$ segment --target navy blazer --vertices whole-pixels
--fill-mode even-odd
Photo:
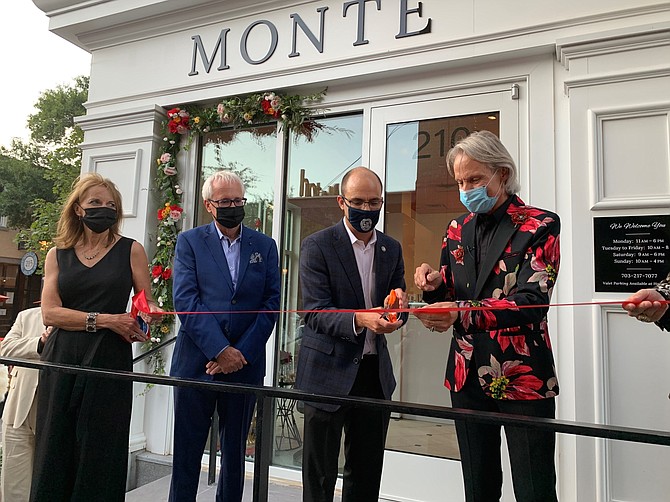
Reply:
[[[181,323],[173,355],[170,374],[173,376],[209,380],[213,378],[205,372],[207,362],[215,359],[222,349],[230,345],[241,351],[248,363],[243,369],[228,375],[217,375],[217,380],[260,384],[265,374],[265,346],[278,318],[280,286],[277,247],[273,239],[248,227],[242,227],[240,260],[238,273],[237,288],[233,288],[232,280],[217,230],[213,222],[179,234],[176,245],[173,274],[173,294],[175,309],[181,312],[226,312],[215,314],[179,314]],[[270,311],[263,314],[257,311]]]
[[[323,313],[306,313],[298,361],[295,387],[310,393],[333,395],[348,395],[355,380],[364,348],[365,334],[355,335],[353,325],[354,312]],[[302,243],[300,255],[300,275],[303,309],[309,311],[316,310],[365,309],[365,304],[362,286],[351,241],[342,221],[335,225],[308,236]],[[374,261],[375,284],[371,299],[373,306],[382,306],[385,298],[393,288],[405,288],[403,255],[400,243],[378,231]],[[385,398],[390,399],[396,384],[385,335],[375,337],[379,359],[380,379]],[[315,407],[328,411],[336,411],[340,406],[320,403],[310,403]],[[401,318],[406,321],[408,315],[404,314]]]

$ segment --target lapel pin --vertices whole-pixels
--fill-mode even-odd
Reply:
[[[386,247],[382,245],[381,248],[382,252],[386,252]]]

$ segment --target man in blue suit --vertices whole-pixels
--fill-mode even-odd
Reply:
[[[173,294],[176,311],[199,313],[180,315],[181,325],[174,350],[170,374],[177,377],[214,381],[260,385],[265,374],[265,345],[277,321],[280,287],[277,246],[273,239],[241,224],[244,217],[245,188],[240,178],[230,171],[218,171],[205,180],[202,192],[205,207],[215,221],[182,233],[178,237],[175,252]],[[215,407],[220,418],[221,468],[216,497],[217,502],[239,502],[242,498],[245,467],[245,447],[255,402],[254,395],[224,393],[190,388],[176,387],[174,391],[175,412],[173,466],[169,500],[173,502],[195,501],[201,466],[201,460]]]
[[[374,312],[336,312],[351,309],[371,309],[388,303],[387,295],[393,290],[399,301],[393,307],[406,308],[404,267],[401,244],[375,229],[383,204],[381,180],[374,172],[364,167],[356,167],[344,175],[337,201],[345,217],[339,223],[309,236],[303,242],[300,254],[300,273],[303,307],[307,311],[298,361],[296,388],[312,393],[385,399],[390,399],[396,385],[385,335],[399,328],[407,320],[407,313],[394,321],[381,310]],[[379,493],[385,444],[390,415],[388,411],[370,408],[305,402],[304,414],[303,477],[303,501],[308,502],[332,502],[337,476],[340,445],[343,428],[345,432],[345,461],[342,502],[377,502]]]

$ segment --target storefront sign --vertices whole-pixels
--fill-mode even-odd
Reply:
[[[272,58],[277,48],[280,36],[288,36],[288,33],[281,33],[277,25],[269,20],[253,20],[239,35],[239,53],[243,60],[250,65],[260,65]],[[348,36],[340,31],[325,33],[325,16],[330,7],[322,6],[315,9],[320,19],[318,26],[309,26],[300,13],[289,13],[291,32],[291,52],[286,56],[290,58],[299,57],[298,40],[307,39],[321,55],[324,51],[324,45],[327,40],[340,44]],[[199,68],[204,69],[205,73],[209,73],[218,57],[217,71],[221,71],[231,69],[227,62],[229,36],[235,36],[227,26],[220,30],[217,40],[203,40],[199,34],[192,35],[193,47],[189,76],[199,75]],[[416,25],[416,19],[422,19],[423,6],[421,1],[416,2],[416,7],[410,8],[407,0],[399,0],[399,27],[394,39],[399,39],[431,33],[432,18],[427,18],[420,29],[410,30],[409,23]],[[379,12],[382,8],[382,0],[350,0],[342,3],[341,17],[345,18],[349,15],[357,15],[356,32],[351,34],[352,46],[366,45],[370,42],[365,37],[366,11],[370,2]],[[254,57],[249,53],[250,40],[257,43],[267,41],[264,55]],[[397,7],[398,3],[387,1],[383,8]],[[298,36],[299,30],[302,35]]]
[[[594,219],[595,292],[633,292],[643,288],[652,287],[666,277],[670,269],[670,215],[659,215],[655,216],[601,217]]]

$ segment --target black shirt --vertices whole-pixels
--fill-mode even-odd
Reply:
[[[476,214],[475,241],[475,254],[477,277],[479,275],[481,264],[485,261],[487,253],[496,231],[499,224],[505,214],[512,200],[510,195],[507,200],[497,209],[491,214]]]

